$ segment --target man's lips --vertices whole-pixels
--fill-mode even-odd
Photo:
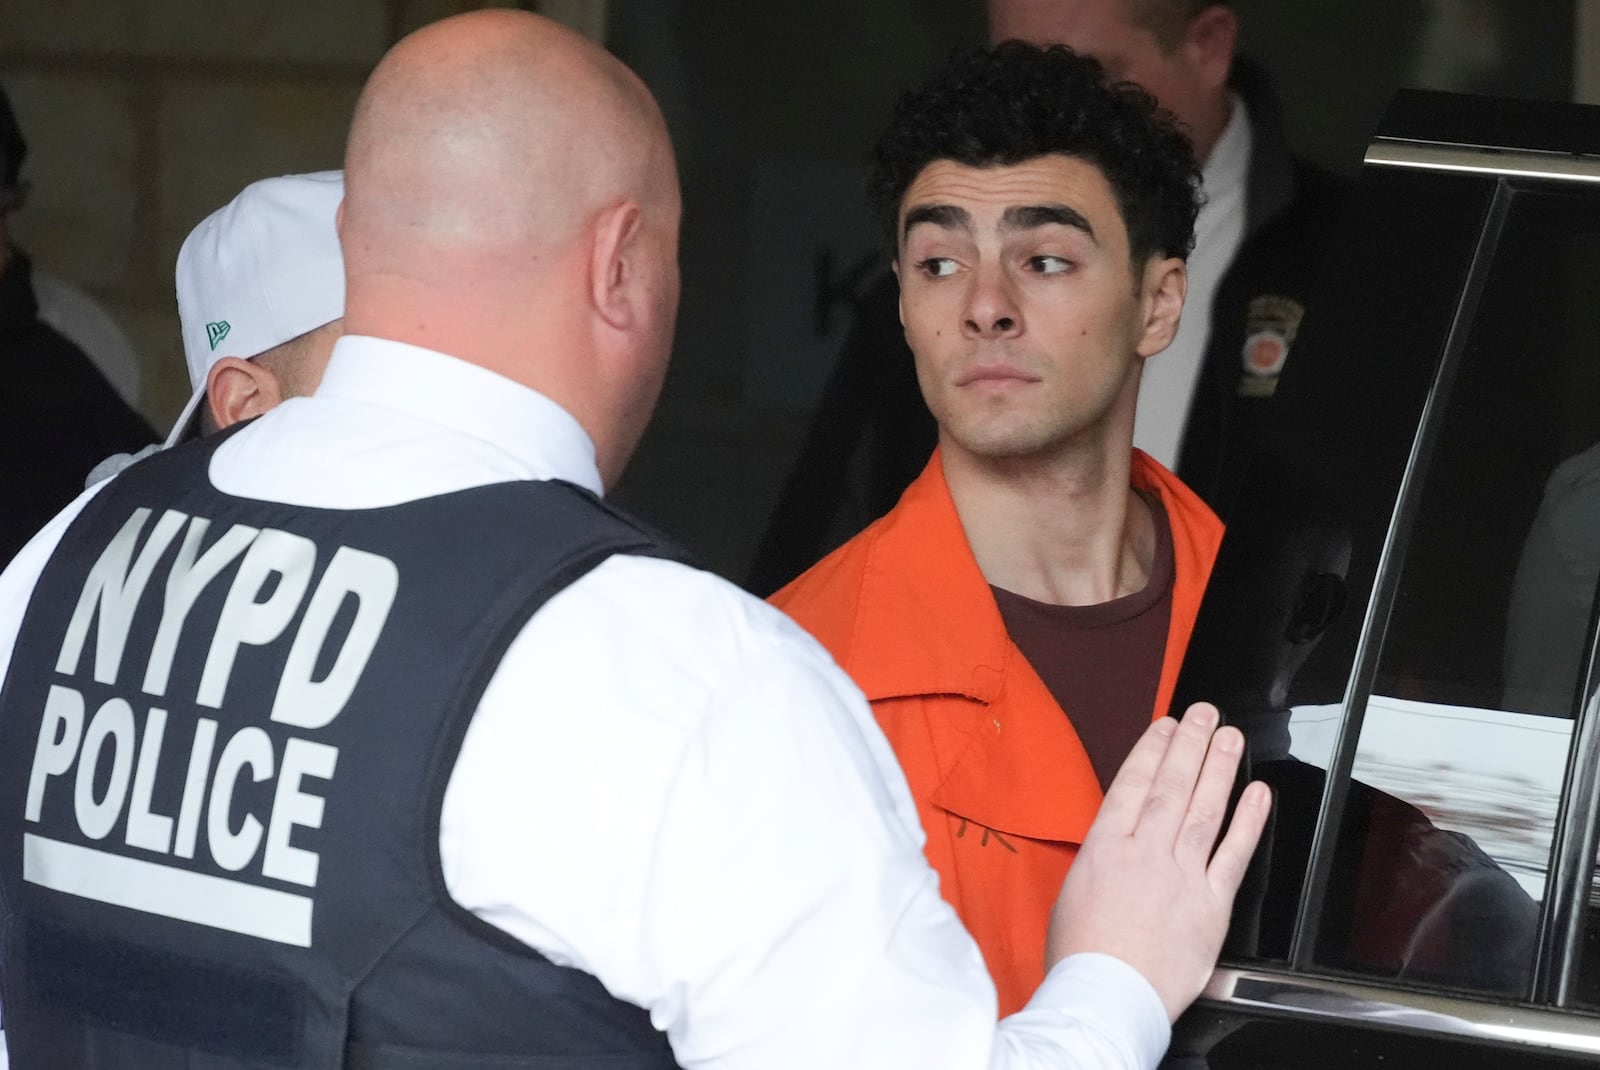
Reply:
[[[984,365],[974,367],[962,374],[955,382],[958,387],[984,383],[996,383],[1015,382],[1028,383],[1040,381],[1038,376],[1030,374],[1012,366],[1004,365]]]

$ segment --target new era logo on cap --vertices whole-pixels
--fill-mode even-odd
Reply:
[[[232,202],[207,216],[185,239],[177,257],[175,282],[185,361],[193,394],[167,439],[168,446],[194,433],[208,373],[217,360],[230,355],[248,360],[343,317],[344,275],[335,219],[344,190],[341,171],[273,177],[249,184]]]
[[[344,295],[343,263],[338,243],[336,215],[343,193],[342,172],[332,171],[264,179],[250,184],[230,203],[207,216],[185,239],[177,260],[175,278],[186,365],[192,387],[200,390],[213,363],[226,354],[249,360],[343,316]]]

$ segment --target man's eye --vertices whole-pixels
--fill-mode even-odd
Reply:
[[[1040,255],[1029,258],[1029,269],[1037,273],[1047,275],[1061,274],[1071,269],[1072,263],[1064,258],[1050,255]]]
[[[917,262],[917,267],[925,274],[931,277],[944,277],[954,274],[957,265],[953,259],[945,257],[930,257]]]

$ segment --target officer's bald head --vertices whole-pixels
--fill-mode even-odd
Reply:
[[[667,133],[652,97],[637,77],[607,52],[554,22],[527,13],[499,10],[456,16],[420,30],[398,43],[377,66],[358,103],[346,154],[346,196],[340,226],[348,273],[347,330],[425,345],[486,366],[552,395],[583,421],[603,457],[615,430],[632,444],[656,396],[677,297],[676,252],[679,194]],[[613,351],[641,365],[629,372],[607,356]]]
[[[444,20],[412,34],[390,51],[371,76],[358,104],[347,151],[345,229],[381,253],[386,247],[436,246],[443,250],[503,245],[533,239],[556,246],[576,232],[592,213],[622,197],[636,197],[648,205],[672,203],[677,194],[665,132],[649,92],[621,63],[580,36],[555,23],[518,12],[490,11]]]

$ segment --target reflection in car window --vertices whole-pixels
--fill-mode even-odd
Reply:
[[[1250,772],[1274,788],[1275,811],[1229,931],[1229,958],[1276,961],[1406,985],[1513,996],[1527,996],[1600,565],[1600,473],[1600,327],[1591,280],[1600,279],[1600,205],[1556,184],[1528,183],[1514,190],[1492,178],[1369,172],[1363,178],[1365,224],[1327,271],[1340,282],[1319,295],[1295,369],[1281,383],[1275,429],[1252,463],[1206,595],[1173,705],[1212,698],[1248,735]],[[1600,1007],[1600,914],[1595,918],[1583,987]],[[1459,349],[1437,384],[1433,381],[1448,336]],[[1325,798],[1334,807],[1327,827],[1318,826]]]
[[[1591,446],[1558,465],[1545,484],[1540,504],[1522,546],[1510,596],[1505,641],[1505,704],[1508,708],[1563,716],[1571,705],[1584,650],[1585,629],[1600,573],[1600,445]]]
[[[1353,776],[1371,787],[1410,800],[1438,826],[1468,835],[1537,901],[1543,898],[1553,817],[1558,805],[1564,761],[1571,739],[1572,721],[1374,696],[1367,703],[1362,741]],[[1326,768],[1342,709],[1335,706],[1298,708],[1291,720],[1293,757]]]
[[[1318,960],[1335,967],[1418,982],[1511,994],[1524,989],[1531,968],[1537,921],[1564,769],[1570,722],[1374,695],[1368,702],[1336,866],[1325,908]]]
[[[1589,291],[1600,260],[1600,210],[1584,198],[1527,190],[1513,200],[1445,410],[1432,455],[1424,458],[1423,484],[1365,714],[1316,950],[1317,962],[1339,969],[1470,990],[1517,993],[1531,975],[1538,913],[1560,797],[1597,567],[1550,562],[1550,550],[1570,548],[1552,537],[1549,511],[1536,523],[1553,472],[1600,438],[1600,382],[1594,373],[1600,348]],[[1553,567],[1566,570],[1566,582],[1549,582]]]
[[[1283,960],[1289,957],[1332,755],[1394,508],[1434,376],[1494,193],[1493,183],[1472,176],[1407,174],[1373,168],[1364,173],[1351,215],[1363,223],[1349,232],[1324,268],[1324,283],[1300,331],[1295,358],[1278,386],[1272,424],[1250,464],[1212,575],[1174,696],[1175,711],[1196,700],[1211,700],[1247,734],[1250,771],[1275,789],[1274,814],[1240,894],[1225,953],[1230,960]]]

